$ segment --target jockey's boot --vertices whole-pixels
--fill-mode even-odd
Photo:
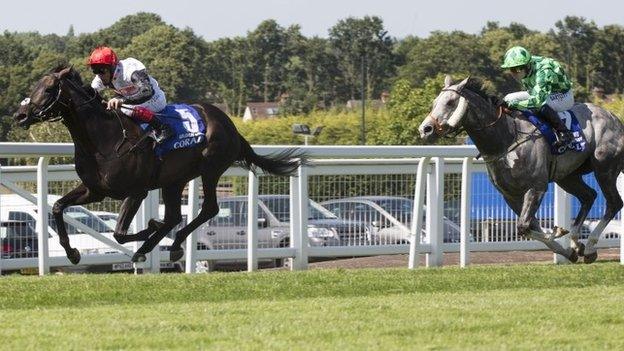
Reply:
[[[150,127],[155,131],[155,139],[158,144],[162,143],[172,136],[173,136],[173,131],[170,126],[166,124],[161,122],[155,115],[149,123]]]
[[[557,149],[563,146],[567,146],[569,144],[573,141],[574,137],[573,133],[569,130],[561,120],[559,116],[558,112],[551,108],[549,105],[545,104],[539,111],[539,116],[545,121],[552,126],[555,131],[556,139],[554,146]]]

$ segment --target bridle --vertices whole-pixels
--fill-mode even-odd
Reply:
[[[61,78],[57,78],[58,82],[57,87],[57,92],[55,97],[47,100],[41,107],[36,104],[33,104],[38,111],[34,112],[33,115],[39,122],[49,121],[47,122],[54,122],[62,119],[60,108],[56,108],[60,105],[67,109],[69,108],[72,101],[71,97],[63,99],[63,83],[67,82],[73,89],[86,96],[87,100],[73,107],[79,108],[93,102],[98,96],[97,92],[94,92],[94,95],[90,97],[72,81]]]
[[[70,88],[84,96],[87,99],[79,104],[73,104],[75,109],[91,104],[100,96],[95,90],[93,96],[90,96],[75,83],[71,80],[66,80],[63,78],[57,78],[58,80],[56,96],[52,99],[48,99],[43,105],[43,107],[33,104],[39,110],[32,115],[40,122],[48,121],[53,122],[63,119],[59,105],[63,106],[67,110],[73,102],[71,97],[63,99],[63,91],[64,83],[68,84]],[[118,111],[113,111],[119,122],[122,132],[122,141],[115,147],[118,159],[135,150],[150,134],[145,133],[136,143],[133,143],[128,136],[128,132],[122,121]],[[126,142],[130,143],[131,147],[120,154],[120,147]],[[48,75],[54,75],[53,73]]]
[[[513,123],[514,127],[514,138],[515,142],[499,155],[485,159],[486,163],[491,163],[503,157],[521,145],[530,140],[535,136],[538,130],[537,126],[531,133],[520,132],[514,119]],[[467,89],[468,94],[464,93],[464,89],[445,88],[441,91],[451,91],[466,99],[469,105],[475,109],[480,110],[484,113],[489,113],[492,111],[485,111],[484,108],[474,103],[473,98],[477,94]],[[482,131],[496,125],[502,118],[502,116],[506,114],[505,109],[502,104],[497,104],[494,108],[497,110],[496,115],[496,119],[493,121],[480,127],[473,128],[474,131]],[[432,117],[437,134],[438,132],[438,127],[442,133],[444,128],[438,121],[438,119]],[[458,136],[456,135],[464,129],[463,126],[455,129],[457,130],[452,137]],[[518,134],[526,134],[526,137],[518,141]],[[481,154],[479,152],[477,158],[479,158]]]
[[[436,117],[431,114],[427,116],[432,122],[434,131],[438,137],[455,138],[460,133],[466,129],[462,126],[453,128],[449,131],[445,132],[448,126],[448,120],[450,117],[443,119]],[[441,90],[443,92],[450,91],[465,99],[468,104],[473,108],[477,110],[480,110],[484,113],[491,113],[491,111],[485,111],[484,108],[478,105],[473,101],[476,94],[466,88],[465,93],[463,87],[457,89],[448,87]],[[501,103],[494,108],[498,109],[496,113],[497,117],[494,121],[480,127],[475,127],[474,130],[479,131],[495,126],[504,114],[504,108]],[[442,122],[438,121],[442,119]]]

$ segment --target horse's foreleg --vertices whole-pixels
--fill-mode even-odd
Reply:
[[[150,234],[156,231],[156,228],[149,227],[146,229],[136,234],[128,235],[127,232],[130,225],[143,200],[147,196],[147,192],[140,193],[130,196],[123,200],[119,214],[119,219],[115,228],[114,238],[118,243],[122,244],[133,241],[146,241]]]
[[[528,238],[542,242],[550,249],[554,252],[567,258],[572,262],[579,260],[575,250],[563,248],[560,244],[553,240],[552,236],[547,236],[542,232],[536,219],[535,214],[541,203],[545,191],[532,188],[525,193],[525,195],[517,225],[518,233]]]
[[[65,249],[66,255],[72,264],[78,264],[81,258],[78,250],[71,247],[65,224],[63,217],[63,213],[64,209],[73,205],[81,205],[103,200],[104,196],[94,192],[81,183],[80,185],[58,200],[55,203],[52,209],[53,216],[57,227],[57,232],[61,246]]]

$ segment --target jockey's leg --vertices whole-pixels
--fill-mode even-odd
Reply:
[[[573,134],[565,125],[559,117],[558,112],[553,109],[550,105],[544,104],[540,109],[537,114],[545,121],[550,125],[551,125],[556,132],[557,138],[558,139],[555,144],[555,147],[565,146],[572,142],[574,138]]]
[[[156,141],[157,143],[161,143],[172,136],[173,132],[170,126],[162,122],[158,117],[152,110],[145,106],[138,105],[126,110],[124,108],[124,113],[126,114],[136,121],[140,123],[147,123],[155,131]]]

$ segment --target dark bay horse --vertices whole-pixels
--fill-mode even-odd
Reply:
[[[552,155],[548,143],[528,120],[507,114],[501,106],[501,99],[485,91],[478,79],[468,78],[454,86],[447,75],[445,86],[434,101],[432,110],[419,128],[420,136],[427,141],[433,141],[439,137],[463,128],[471,138],[484,158],[490,179],[503,196],[507,203],[518,216],[517,229],[520,235],[543,242],[553,251],[574,262],[582,255],[586,263],[593,263],[597,257],[596,244],[605,227],[624,205],[616,187],[616,179],[624,168],[624,125],[615,115],[593,104],[575,104],[572,110],[578,119],[588,146],[583,152],[569,151],[561,155]],[[550,181],[555,182],[563,189],[580,200],[581,206],[571,229],[571,248],[566,250],[553,239],[567,234],[566,230],[555,228],[553,233],[544,234],[535,216]],[[597,196],[596,191],[583,182],[582,175],[593,171],[606,200],[606,210],[600,222],[590,235],[585,245],[577,241],[581,227]]]
[[[59,238],[69,260],[76,265],[80,260],[79,251],[71,247],[63,219],[63,210],[70,206],[102,201],[105,197],[123,200],[114,238],[121,244],[131,241],[145,241],[132,258],[133,263],[146,260],[145,254],[150,252],[167,233],[182,220],[181,209],[181,198],[184,187],[192,179],[201,176],[204,198],[199,215],[177,233],[170,252],[171,261],[179,260],[183,255],[182,243],[191,232],[218,213],[216,186],[221,175],[235,162],[252,171],[258,168],[275,175],[291,175],[306,158],[294,148],[276,155],[262,156],[255,153],[248,142],[239,134],[230,118],[214,105],[193,105],[204,119],[207,128],[205,141],[201,146],[171,151],[158,161],[153,150],[153,141],[149,138],[142,138],[143,133],[138,125],[118,111],[107,111],[101,103],[101,98],[92,88],[83,86],[79,73],[71,67],[58,67],[38,81],[28,98],[23,101],[14,116],[15,121],[24,128],[36,123],[60,118],[69,131],[75,146],[75,163],[76,171],[82,183],[56,202],[53,207],[53,215],[58,225]],[[127,234],[128,228],[148,190],[161,188],[165,209],[164,222],[150,219],[148,228],[136,234]]]

